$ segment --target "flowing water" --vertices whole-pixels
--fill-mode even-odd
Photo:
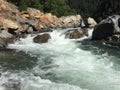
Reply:
[[[83,38],[78,40],[73,40],[65,39],[63,34],[61,30],[57,30],[57,31],[50,32],[51,37],[53,37],[47,42],[49,43],[39,44],[35,43],[31,40],[37,35],[29,35],[24,39],[19,39],[21,40],[14,43],[16,44],[10,44],[8,48],[15,49],[15,51],[1,52],[0,55],[0,90],[120,90],[120,53],[119,48],[103,44],[101,42],[83,41],[86,37]]]

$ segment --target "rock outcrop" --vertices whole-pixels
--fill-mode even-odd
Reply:
[[[40,35],[37,35],[37,36],[33,38],[33,41],[36,43],[45,43],[49,41],[47,40],[51,39],[51,36],[49,34],[44,34]]]
[[[8,42],[15,39],[12,38],[21,37],[26,34],[42,32],[51,31],[50,27],[51,28],[64,28],[73,27],[84,26],[84,23],[82,17],[79,15],[75,15],[59,17],[56,16],[51,14],[52,13],[44,13],[39,10],[32,8],[28,8],[27,11],[22,11],[21,13],[18,9],[18,7],[10,3],[9,3],[5,0],[0,0],[0,38],[2,38]],[[49,37],[50,39],[50,36],[46,35],[42,37],[44,37],[46,38],[42,41],[39,42],[46,42]],[[36,43],[36,40],[35,41]]]

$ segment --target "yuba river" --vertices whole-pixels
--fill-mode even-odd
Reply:
[[[46,43],[42,44],[38,44],[33,42],[33,38],[37,35],[29,35],[25,38],[15,42],[14,44],[11,44],[7,47],[14,50],[5,51],[1,51],[0,54],[0,90],[120,90],[120,48],[116,47],[113,47],[100,42],[86,41],[81,40],[83,39],[75,40],[65,39],[63,34],[61,30],[57,30],[57,31],[50,32],[50,34],[52,38]]]

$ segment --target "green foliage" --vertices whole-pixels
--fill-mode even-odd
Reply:
[[[13,3],[17,5],[19,7],[19,11],[20,9],[22,11],[27,9],[27,7],[32,7],[40,10],[44,12],[51,12],[51,13],[56,15],[59,16],[68,15],[73,14],[73,9],[72,11],[68,5],[67,5],[65,0],[17,0],[19,1],[15,0],[8,0],[8,1]]]
[[[100,21],[102,19],[107,17],[108,16],[116,14],[120,14],[120,0],[103,0],[99,1],[97,8],[97,10],[95,12],[95,16],[94,17]]]
[[[68,15],[73,14],[73,12],[70,8],[66,3],[65,0],[47,0],[44,4],[44,11],[46,12],[50,12],[58,16]]]
[[[74,14],[79,14],[84,18],[90,17],[94,17],[95,19],[99,21],[101,19],[105,18],[110,15],[116,14],[120,14],[120,0],[8,0],[8,1],[13,3],[17,5],[18,6],[20,10],[25,10],[28,8],[26,7],[31,7],[36,8],[43,11],[44,12],[52,12],[50,13],[57,15],[57,16],[61,16],[65,15],[63,16]]]
[[[73,9],[75,9],[76,13],[80,14],[82,17],[86,18],[90,16],[93,17],[98,21],[99,21],[104,18],[105,18],[110,15],[116,14],[120,14],[120,0],[67,0],[67,4]]]
[[[75,9],[76,13],[81,15],[81,16],[85,18],[93,15],[93,13],[96,9],[98,1],[99,0],[67,0],[67,4],[73,9]]]
[[[27,10],[27,6],[26,5],[22,5],[17,8],[21,11],[26,11]]]

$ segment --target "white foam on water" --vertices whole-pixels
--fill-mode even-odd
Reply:
[[[109,61],[111,58],[116,59],[111,56],[110,56],[106,53],[105,53],[101,55],[96,55],[94,54],[90,51],[85,51],[80,48],[80,43],[75,43],[75,40],[71,40],[67,39],[64,38],[64,35],[60,35],[62,31],[54,31],[50,33],[51,37],[51,38],[48,42],[48,43],[41,44],[37,44],[32,41],[32,39],[34,36],[29,35],[27,38],[23,39],[22,39],[14,44],[9,45],[9,48],[16,49],[22,51],[24,51],[30,54],[35,55],[38,57],[38,62],[36,66],[31,71],[32,73],[36,73],[38,75],[26,78],[28,77],[23,78],[21,82],[21,86],[22,90],[81,90],[81,88],[85,88],[91,90],[120,90],[120,72],[115,70],[112,68],[114,64],[114,63]],[[47,67],[52,67],[46,70],[42,70],[40,65],[46,60],[46,58],[51,60],[51,64]],[[47,81],[40,78],[40,76],[45,74],[50,73],[51,73],[55,75],[50,78],[48,78],[47,77]],[[55,78],[57,79],[53,80],[51,78]],[[90,35],[91,37],[91,34],[92,30],[91,30]],[[49,79],[51,79],[51,80],[52,81],[48,80]],[[43,66],[46,67],[48,66]],[[51,66],[56,66],[54,67]]]
[[[0,85],[0,90],[5,90],[5,88],[1,86]]]
[[[66,84],[64,84],[54,83],[49,80],[41,79],[40,77],[36,76],[35,77],[32,73],[26,72],[14,73],[8,72],[4,72],[1,77],[0,80],[0,90],[88,90],[86,89],[81,89],[80,87],[72,85]]]
[[[48,80],[41,79],[40,77],[28,77],[23,79],[22,78],[21,84],[22,82],[21,86],[21,90],[88,90],[86,89],[81,89],[80,87],[74,86],[67,84],[62,84],[54,83]]]

